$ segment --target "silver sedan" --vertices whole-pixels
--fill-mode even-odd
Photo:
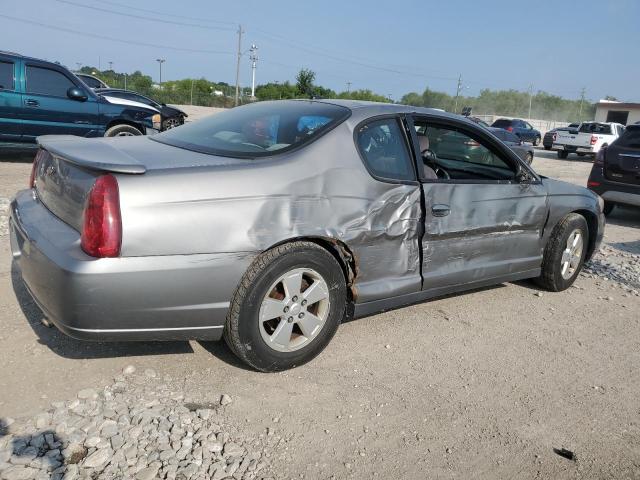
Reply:
[[[98,340],[222,339],[244,362],[261,371],[281,370],[305,363],[322,351],[346,316],[364,316],[442,295],[529,277],[553,292],[568,288],[601,242],[604,229],[601,199],[589,190],[542,177],[490,132],[463,118],[440,111],[396,105],[359,102],[302,100],[258,103],[234,109],[151,137],[86,139],[69,136],[39,137],[40,149],[34,162],[30,188],[19,192],[12,203],[10,225],[13,256],[26,285],[45,315],[62,331],[76,338]]]

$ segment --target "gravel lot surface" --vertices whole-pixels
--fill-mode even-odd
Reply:
[[[223,343],[187,342],[112,344],[82,343],[41,324],[42,314],[30,299],[12,266],[6,226],[7,199],[27,184],[30,168],[27,156],[4,155],[0,171],[0,479],[63,478],[309,478],[313,479],[430,478],[612,478],[640,478],[640,210],[617,208],[610,217],[603,248],[572,288],[562,293],[541,292],[530,282],[517,282],[448,297],[344,324],[325,352],[308,365],[280,374],[261,374],[243,368]],[[542,174],[584,185],[592,163],[578,159],[558,160],[554,154],[537,149],[534,167]],[[557,454],[554,449],[571,451],[572,460]]]

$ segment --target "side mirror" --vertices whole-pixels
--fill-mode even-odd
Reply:
[[[83,102],[83,101],[87,101],[88,97],[85,91],[77,87],[72,87],[67,90],[67,95],[70,99]]]
[[[526,169],[521,166],[518,166],[518,172],[516,173],[515,180],[519,183],[528,183],[532,181],[533,179],[531,175]]]

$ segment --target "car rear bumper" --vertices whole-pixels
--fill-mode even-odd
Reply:
[[[607,179],[604,175],[602,167],[593,166],[588,182],[588,188],[598,194],[606,201],[614,203],[636,206],[640,207],[640,185],[634,185],[616,182]]]
[[[552,144],[552,149],[555,150],[566,151],[574,153],[580,153],[591,154],[595,153],[594,147],[585,147],[569,145],[559,144]]]
[[[79,339],[106,341],[137,340],[168,340],[197,339],[216,340],[221,337],[231,297],[242,275],[253,258],[251,254],[206,254],[110,258],[96,259],[85,254],[80,248],[80,237],[78,233],[49,212],[41,202],[33,198],[31,191],[21,191],[10,206],[10,233],[12,254],[26,287],[43,312],[62,332]]]

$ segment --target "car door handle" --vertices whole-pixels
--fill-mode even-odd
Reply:
[[[32,107],[37,107],[39,106],[39,102],[36,100],[32,99],[28,99],[24,101],[26,105]]]
[[[448,216],[450,213],[450,207],[449,205],[441,204],[435,204],[437,205],[433,205],[431,210],[434,217],[441,217]]]

